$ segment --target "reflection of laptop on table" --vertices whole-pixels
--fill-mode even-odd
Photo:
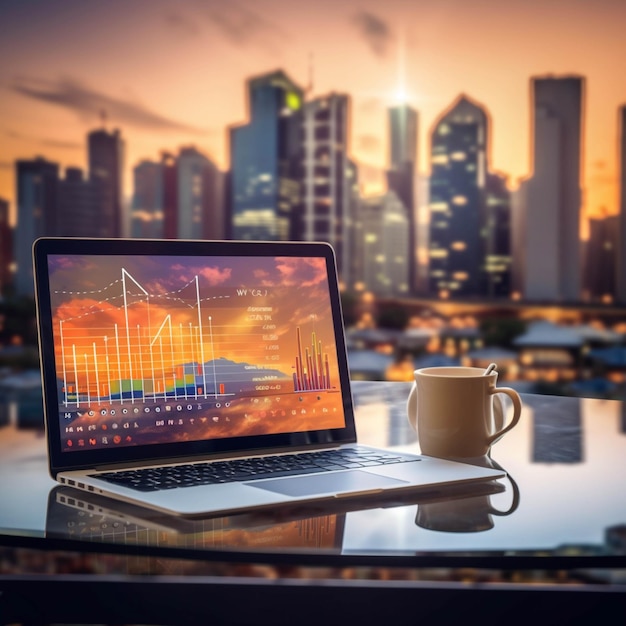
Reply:
[[[339,553],[342,546],[345,516],[341,511],[317,511],[308,515],[283,515],[262,511],[219,517],[195,519],[167,515],[129,503],[59,485],[50,491],[46,517],[46,537],[76,540],[82,542],[180,548],[188,550],[232,550],[259,549],[264,551],[304,549],[328,550]]]
[[[46,516],[46,537],[110,544],[169,547],[199,550],[227,549],[232,550],[253,549],[263,551],[285,551],[305,549],[341,552],[343,547],[345,523],[351,512],[360,512],[375,508],[390,508],[420,505],[418,511],[426,506],[444,502],[453,508],[456,502],[463,508],[463,502],[503,492],[505,488],[501,482],[494,480],[468,482],[403,493],[389,492],[376,498],[346,498],[284,506],[274,509],[257,509],[228,516],[213,516],[201,518],[190,518],[165,514],[155,510],[66,486],[59,485],[50,490]]]
[[[60,483],[172,514],[194,517],[310,501],[320,501],[497,478],[505,472],[425,457],[357,446],[333,248],[321,243],[233,242],[53,239],[44,237],[34,244],[35,280],[50,472]]]

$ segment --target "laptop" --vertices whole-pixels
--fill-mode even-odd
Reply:
[[[502,471],[424,456],[361,446],[357,441],[334,252],[329,244],[293,242],[40,238],[32,245],[46,432],[50,474],[61,484],[173,515],[195,518],[296,504],[408,491],[503,477]]]

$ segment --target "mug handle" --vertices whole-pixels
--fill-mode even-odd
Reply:
[[[406,406],[407,412],[407,418],[411,427],[415,430],[417,430],[417,385],[415,381],[414,381],[408,397]]]
[[[513,428],[519,421],[521,414],[522,406],[519,394],[511,388],[507,387],[496,387],[488,392],[492,395],[500,393],[507,395],[512,401],[514,409],[514,413],[510,423],[507,426],[488,437],[487,442],[490,445],[502,437],[507,432]]]

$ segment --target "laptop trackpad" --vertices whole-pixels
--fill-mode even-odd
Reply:
[[[307,475],[291,478],[263,480],[245,483],[246,485],[293,497],[318,495],[317,494],[367,491],[405,484],[407,482],[358,470],[350,471],[326,474]]]

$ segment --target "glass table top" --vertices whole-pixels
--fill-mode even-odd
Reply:
[[[59,542],[64,545],[116,547],[211,558],[219,556],[294,559],[300,562],[388,561],[409,564],[431,559],[454,559],[468,563],[488,557],[557,558],[563,561],[593,558],[593,563],[626,567],[626,499],[622,494],[622,476],[626,468],[626,409],[621,401],[521,394],[524,406],[520,424],[492,447],[491,462],[507,471],[507,477],[496,481],[385,500],[371,498],[339,504],[319,505],[190,521],[166,516],[59,485],[48,476],[43,429],[20,429],[13,418],[0,427],[0,540]],[[417,437],[405,418],[405,401],[411,386],[405,383],[355,382],[353,388],[359,442],[419,453]]]

